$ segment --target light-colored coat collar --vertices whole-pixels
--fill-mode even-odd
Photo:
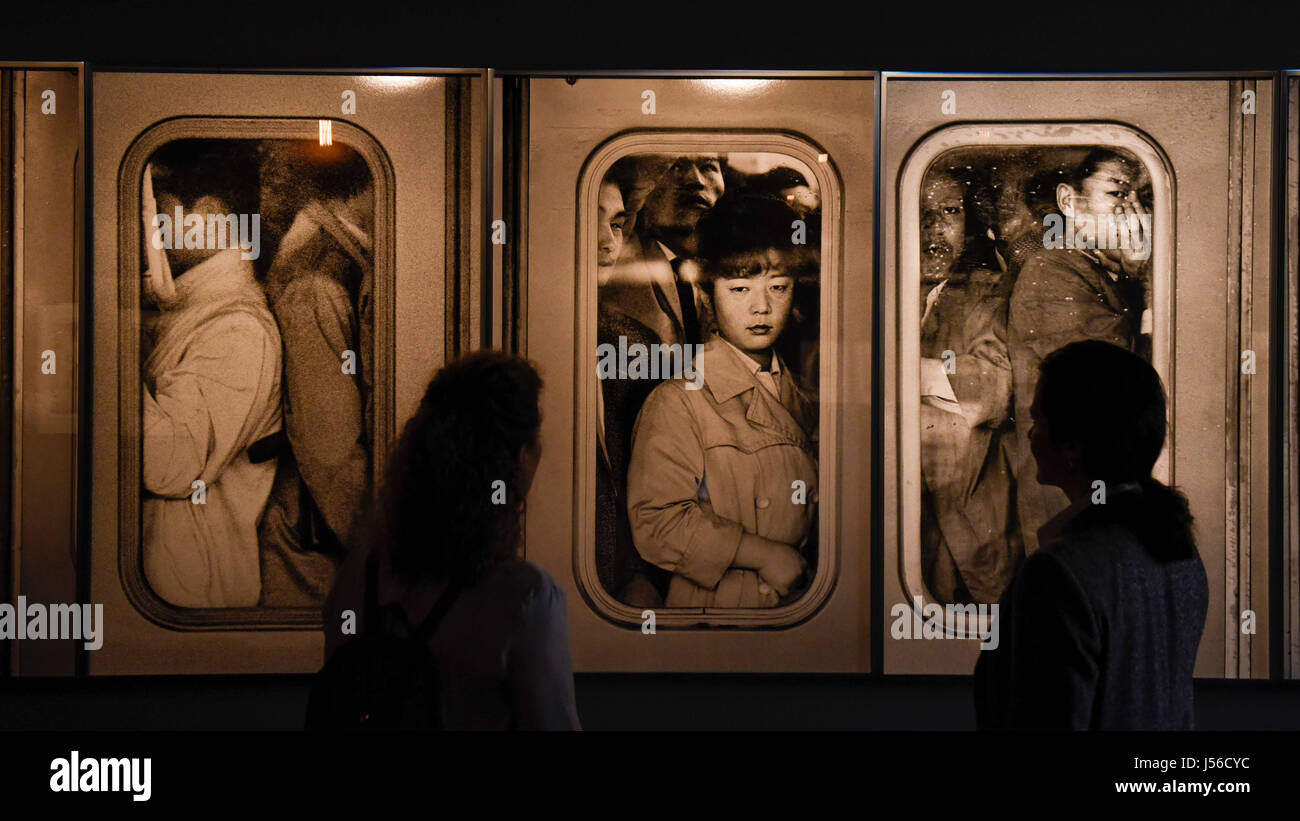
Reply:
[[[188,270],[176,280],[176,297],[164,313],[179,311],[227,296],[232,293],[257,289],[252,263],[241,258],[242,249],[234,248],[219,251],[207,259]]]
[[[748,390],[759,387],[756,376],[744,367],[720,336],[714,335],[705,345],[698,359],[697,367],[701,369],[705,385],[718,403],[722,403]]]
[[[722,404],[748,391],[746,420],[757,426],[778,431],[792,441],[807,444],[811,431],[804,425],[811,425],[814,420],[808,419],[813,404],[809,396],[795,382],[783,362],[778,380],[783,398],[788,398],[790,408],[761,387],[755,374],[749,371],[736,355],[719,336],[714,335],[704,347],[696,363],[702,374],[705,387],[716,403]]]
[[[146,361],[144,369],[151,388],[153,379],[180,359],[197,329],[211,318],[235,311],[242,311],[256,317],[279,348],[278,329],[270,312],[261,286],[256,280],[251,262],[240,258],[241,250],[236,248],[220,251],[187,271],[176,282],[176,296],[161,314],[153,331],[155,344]]]

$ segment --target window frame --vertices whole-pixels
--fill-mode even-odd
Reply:
[[[573,571],[581,595],[598,616],[616,625],[638,628],[644,623],[643,610],[618,601],[600,582],[595,568],[596,408],[597,275],[595,225],[600,184],[615,161],[633,154],[772,153],[800,160],[816,178],[821,198],[822,231],[819,278],[821,317],[818,333],[818,401],[819,411],[817,533],[818,566],[807,593],[794,603],[778,608],[659,608],[654,611],[656,628],[678,629],[695,628],[789,629],[809,619],[827,603],[839,577],[839,545],[832,542],[839,531],[839,488],[835,479],[842,472],[836,443],[840,412],[837,393],[840,378],[838,357],[826,355],[841,337],[836,322],[841,294],[843,187],[832,158],[810,138],[793,132],[775,130],[685,129],[632,130],[614,136],[595,148],[584,163],[576,188],[577,214],[575,261],[577,275],[575,391],[574,485],[578,495],[574,507]]]
[[[955,614],[932,596],[923,579],[920,551],[921,506],[920,447],[920,192],[926,173],[939,158],[951,150],[979,147],[1029,148],[1116,147],[1131,151],[1150,173],[1153,189],[1152,308],[1152,364],[1166,387],[1168,430],[1165,446],[1153,469],[1153,476],[1172,485],[1175,407],[1174,371],[1176,248],[1176,175],[1166,154],[1150,137],[1132,126],[1112,121],[966,122],[939,128],[920,138],[911,148],[901,167],[897,183],[897,302],[896,381],[898,416],[894,421],[898,459],[893,480],[897,483],[900,581],[911,610],[919,598],[923,609],[932,603],[944,608],[944,631],[951,636],[957,635]],[[975,630],[982,634],[991,629],[991,615],[979,616]],[[966,622],[966,636],[973,629]]]
[[[118,574],[127,598],[140,614],[160,626],[184,631],[249,630],[319,630],[323,625],[321,611],[316,607],[272,608],[258,606],[229,608],[180,608],[161,599],[150,587],[143,572],[141,467],[142,463],[141,366],[141,231],[139,209],[141,180],[146,162],[163,144],[182,139],[277,140],[319,140],[321,122],[329,119],[333,140],[355,150],[369,166],[375,190],[373,290],[374,307],[373,356],[372,482],[377,486],[383,474],[386,447],[394,430],[395,182],[391,161],[378,141],[367,131],[351,123],[334,118],[181,116],[162,120],[142,130],[125,153],[118,170],[118,308],[120,315],[118,340],[119,424],[118,493],[119,515]]]

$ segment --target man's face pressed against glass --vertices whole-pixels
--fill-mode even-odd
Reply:
[[[931,176],[924,187],[921,206],[921,273],[923,282],[935,284],[948,278],[951,269],[964,250],[965,242],[966,219],[964,205],[964,186],[946,172]]]

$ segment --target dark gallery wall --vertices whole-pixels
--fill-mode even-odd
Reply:
[[[579,713],[584,729],[597,731],[640,730],[966,730],[975,728],[969,679],[952,677],[913,677],[882,680],[851,676],[737,676],[581,675],[576,678]],[[300,730],[310,679],[302,676],[56,679],[0,679],[0,730]],[[1200,730],[1300,730],[1300,701],[1295,683],[1199,681],[1196,690],[1196,727]]]
[[[759,5],[739,2],[688,3],[677,1],[591,8],[561,3],[372,2],[300,4],[227,0],[213,7],[221,26],[199,26],[172,0],[138,0],[130,4],[67,0],[56,3],[10,3],[0,30],[0,52],[8,60],[78,60],[137,67],[357,67],[366,66],[489,67],[514,70],[783,69],[1044,72],[1275,70],[1300,66],[1290,9],[1284,4],[1235,4],[1229,12],[1222,4],[1194,0],[1163,8],[1158,4],[1129,4],[1119,31],[1100,4],[978,4],[851,3]],[[1080,40],[1094,26],[1099,36]]]
[[[0,60],[79,60],[114,66],[235,68],[424,66],[596,70],[657,69],[835,69],[965,71],[1205,71],[1300,68],[1300,44],[1293,25],[1271,25],[1272,9],[1241,15],[1236,37],[1206,23],[1226,17],[1215,5],[1186,2],[1174,16],[1151,8],[1125,9],[1129,35],[1103,38],[1069,38],[1066,44],[1054,33],[1077,27],[1047,16],[1077,13],[1077,9],[1006,11],[1000,20],[986,3],[948,14],[924,5],[886,12],[866,2],[821,12],[793,3],[786,12],[755,14],[755,4],[711,4],[701,25],[701,8],[664,3],[651,13],[656,22],[575,13],[566,5],[536,3],[510,12],[496,3],[336,4],[336,10],[232,0],[218,5],[224,24],[205,32],[175,23],[180,3],[141,2],[130,16],[113,3],[12,3],[0,28]],[[583,727],[591,730],[774,729],[962,730],[974,728],[969,678],[955,677],[581,675],[576,682]],[[173,729],[298,729],[310,680],[302,676],[0,679],[0,730]],[[1300,730],[1298,683],[1205,681],[1196,686],[1198,730]]]

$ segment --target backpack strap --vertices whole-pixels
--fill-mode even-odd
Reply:
[[[462,579],[453,579],[441,595],[430,612],[413,633],[412,637],[424,644],[433,636],[443,618],[454,604],[465,586]]]
[[[380,612],[378,597],[379,563],[376,551],[370,551],[366,558],[366,572],[364,600],[362,615],[362,634],[369,633],[374,634],[380,632],[381,625],[379,624]]]
[[[378,599],[379,563],[377,552],[373,551],[367,555],[366,564],[365,600],[363,612],[362,633],[377,633],[382,631],[381,619],[382,614]],[[431,611],[417,627],[408,634],[410,638],[417,639],[422,643],[427,643],[438,627],[443,618],[457,600],[465,585],[462,579],[457,578],[452,580],[436,601]],[[398,615],[402,614],[398,606]]]

